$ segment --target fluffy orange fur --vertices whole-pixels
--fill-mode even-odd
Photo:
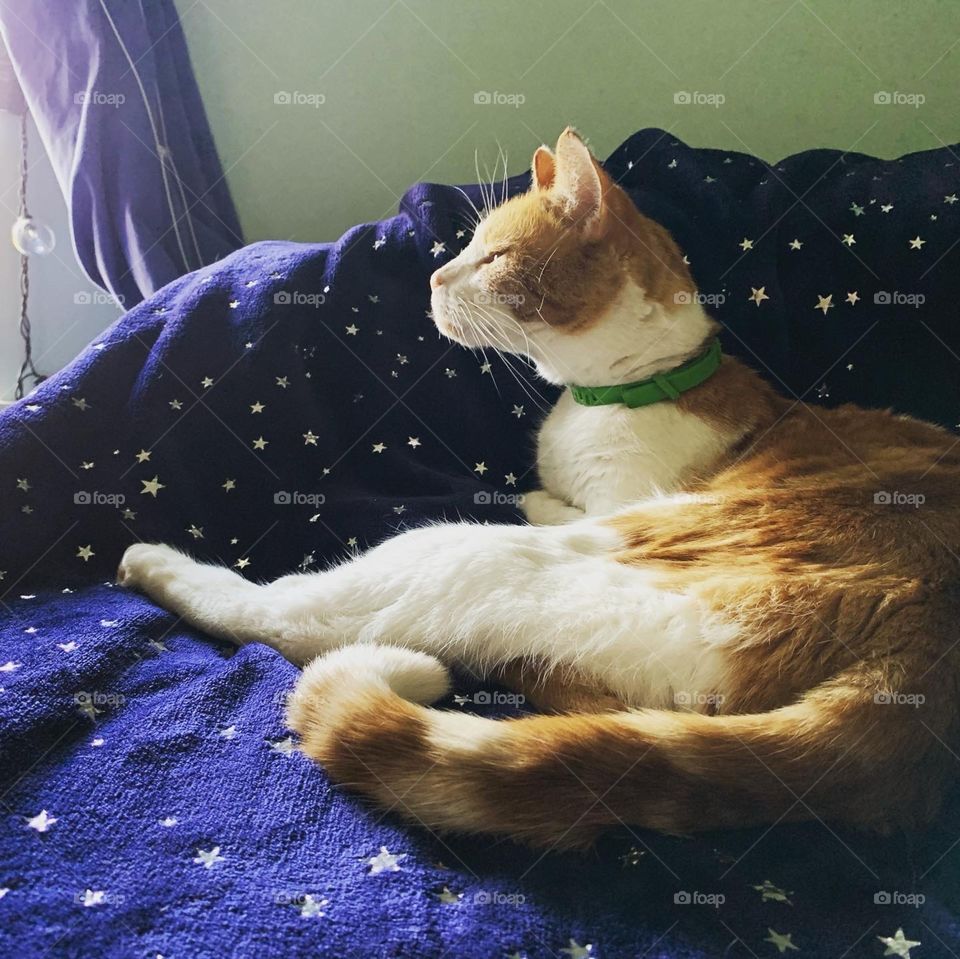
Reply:
[[[675,833],[816,817],[837,819],[881,830],[924,823],[935,814],[955,762],[960,652],[954,636],[960,616],[960,453],[944,430],[909,418],[848,406],[827,410],[789,402],[737,360],[725,357],[720,373],[678,400],[681,410],[741,436],[726,455],[689,475],[685,489],[701,495],[672,507],[639,505],[608,520],[624,544],[609,561],[649,569],[665,591],[692,592],[711,610],[738,623],[740,639],[726,651],[723,679],[696,710],[622,710],[609,693],[556,673],[540,677],[534,664],[511,664],[503,679],[552,710],[574,712],[498,722],[428,709],[380,685],[357,684],[350,675],[305,673],[288,715],[306,753],[323,763],[334,779],[431,828],[497,833],[538,845],[581,846],[618,821]],[[601,170],[603,227],[587,239],[576,227],[581,215],[560,202],[566,131],[554,153],[537,150],[531,191],[493,211],[485,225],[485,243],[508,251],[499,267],[498,288],[540,306],[540,318],[575,336],[604,309],[629,275],[654,299],[666,305],[694,287],[680,253],[667,231],[640,215],[626,195]],[[892,492],[924,496],[922,504],[881,501]]]

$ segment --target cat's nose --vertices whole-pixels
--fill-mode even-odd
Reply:
[[[430,283],[431,289],[437,289],[443,284],[444,280],[442,268],[433,272],[430,278]]]

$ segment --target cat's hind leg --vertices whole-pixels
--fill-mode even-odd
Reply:
[[[682,592],[663,591],[652,572],[616,561],[624,542],[611,524],[587,520],[555,527],[493,526],[462,523],[425,526],[392,538],[351,561],[322,572],[286,576],[266,585],[252,584],[231,571],[199,564],[169,547],[138,545],[127,550],[119,577],[202,630],[242,643],[259,640],[299,666],[336,647],[357,643],[389,644],[433,654],[448,666],[462,666],[475,674],[495,678],[499,669],[516,660],[536,661],[554,682],[569,676],[599,686],[630,705],[671,706],[677,690],[713,690],[719,678],[718,641],[728,637],[713,635],[700,603]]]

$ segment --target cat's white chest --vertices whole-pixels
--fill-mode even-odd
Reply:
[[[547,491],[591,515],[603,514],[650,496],[682,490],[696,467],[702,468],[722,454],[730,440],[701,418],[682,411],[672,402],[662,402],[634,410],[621,405],[585,407],[575,403],[569,391],[565,391],[541,427],[538,439],[538,466],[541,483]]]

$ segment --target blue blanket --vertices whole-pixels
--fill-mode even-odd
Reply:
[[[518,523],[513,495],[532,486],[532,432],[553,396],[522,364],[470,353],[439,338],[428,317],[428,273],[465,244],[471,227],[469,201],[455,188],[418,184],[390,220],[356,227],[334,244],[259,243],[171,284],[117,322],[70,366],[0,417],[0,597],[3,605],[0,656],[0,955],[222,957],[647,957],[878,956],[888,947],[926,957],[951,955],[960,936],[960,847],[950,810],[924,834],[879,839],[820,822],[681,839],[624,829],[609,834],[590,855],[531,852],[503,842],[428,833],[399,823],[329,785],[323,771],[299,754],[282,723],[282,703],[296,670],[267,647],[226,648],[110,581],[123,548],[137,539],[164,540],[258,578],[323,567],[429,518]],[[643,209],[669,227],[687,252],[702,294],[725,328],[723,343],[800,401],[893,406],[954,427],[960,420],[960,303],[958,170],[947,149],[887,161],[830,151],[810,151],[771,166],[749,156],[689,148],[660,130],[644,130],[631,137],[606,163]],[[508,192],[526,188],[522,175],[506,183]]]

